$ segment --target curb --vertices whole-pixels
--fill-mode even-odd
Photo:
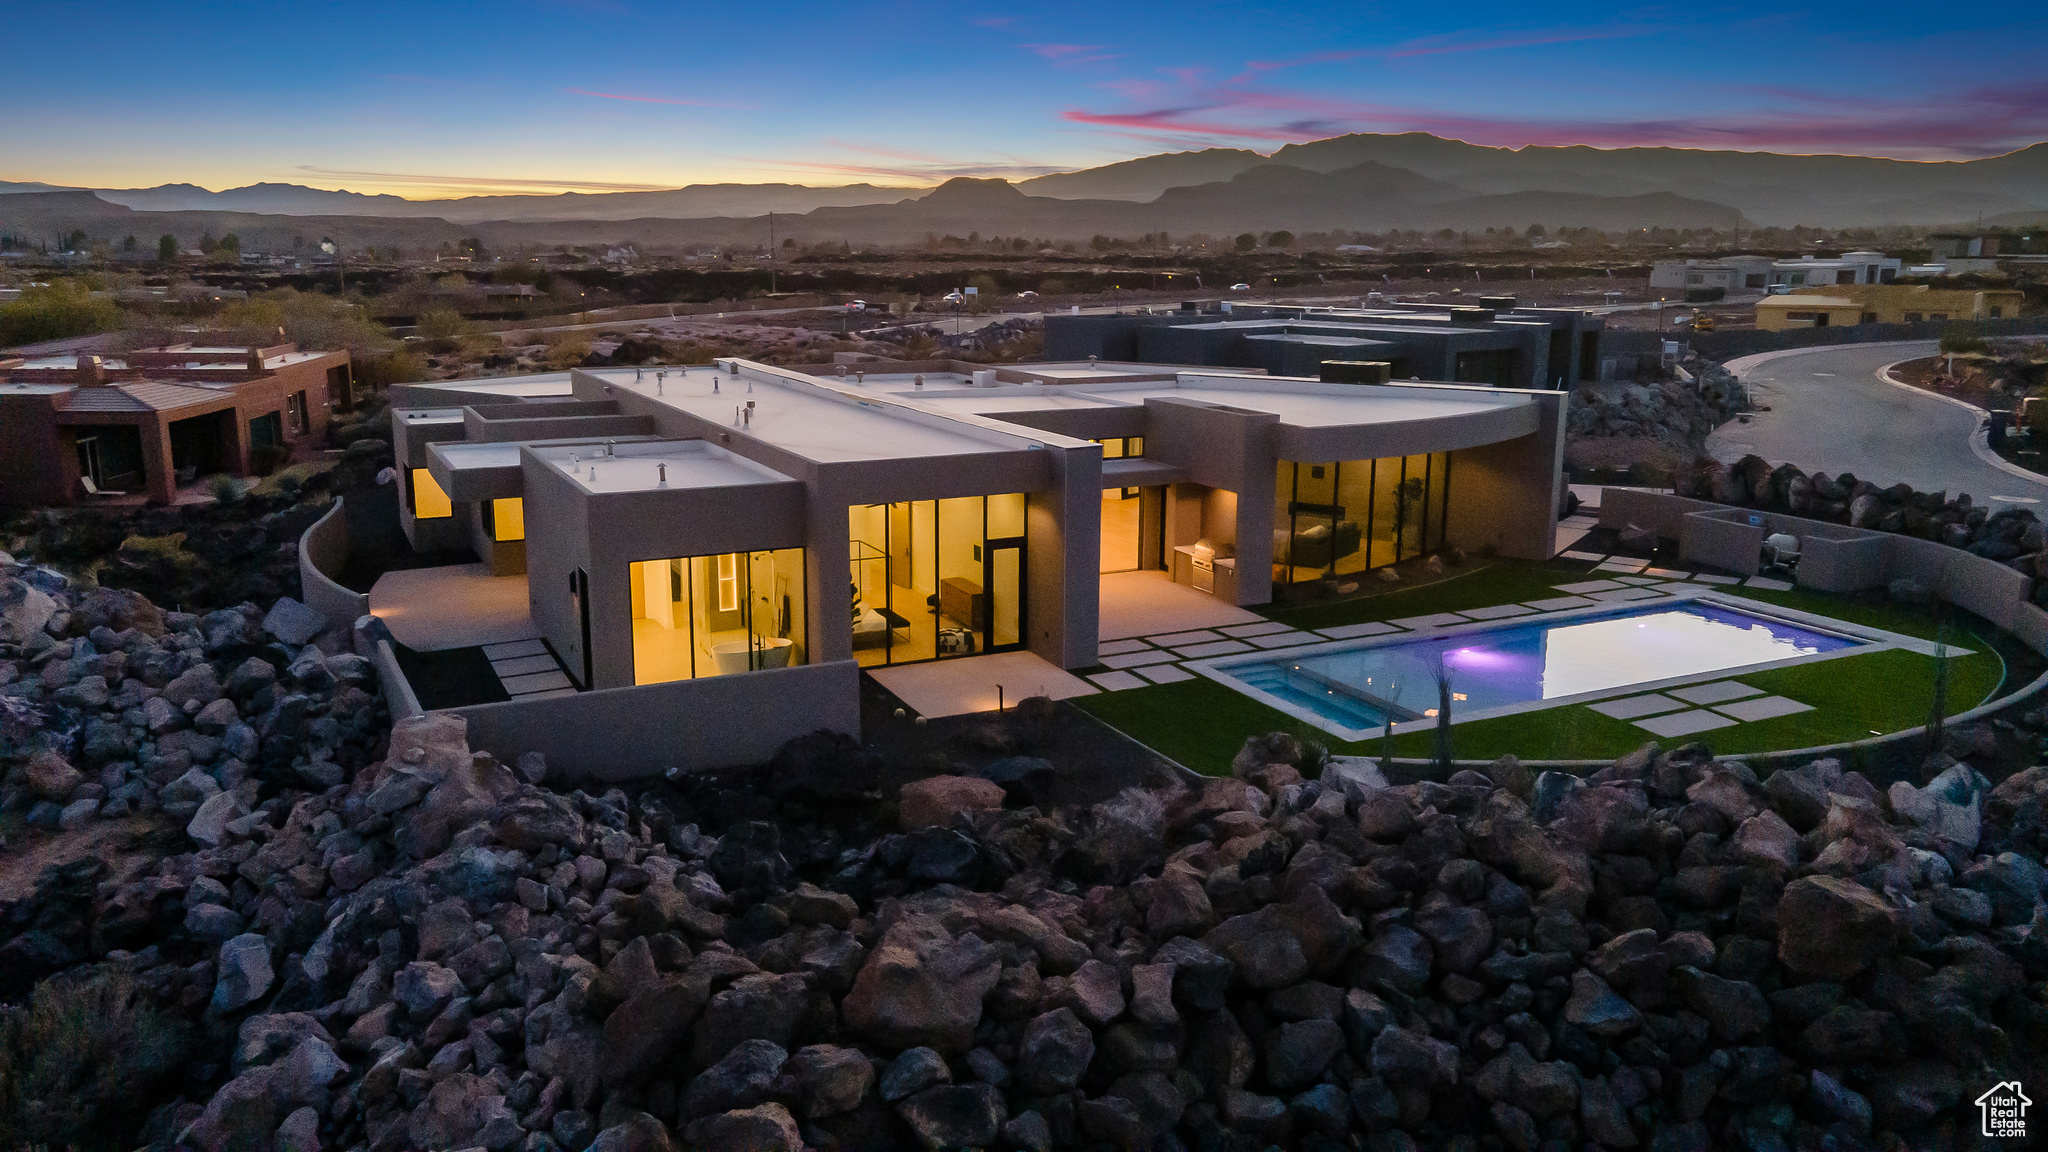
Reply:
[[[1979,424],[1968,442],[1972,452],[1984,464],[2019,478],[2048,486],[2048,477],[2007,461],[1988,447],[1988,411],[1961,399],[1946,396],[1905,383],[1893,376],[1893,370],[1907,361],[1901,360],[1882,365],[1876,372],[1877,379],[1889,385],[1918,395],[1930,397],[1975,413],[1979,419]]]

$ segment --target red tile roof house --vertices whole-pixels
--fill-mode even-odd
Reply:
[[[330,395],[347,388],[350,368],[348,352],[302,352],[293,343],[266,347],[172,345],[135,351],[116,358],[0,359],[0,506],[65,504],[106,492],[145,493],[150,503],[171,504],[178,488],[215,473],[249,475],[269,454],[261,449],[318,441],[325,433]]]

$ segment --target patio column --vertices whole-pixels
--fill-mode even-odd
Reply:
[[[170,505],[174,500],[176,489],[168,424],[163,413],[151,411],[136,426],[140,442],[142,466],[149,503]]]

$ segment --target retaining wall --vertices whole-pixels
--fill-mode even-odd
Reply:
[[[849,660],[796,667],[447,709],[467,720],[469,745],[509,763],[525,752],[540,751],[552,768],[609,782],[660,776],[672,767],[690,771],[766,764],[787,741],[822,729],[859,737],[859,665]]]
[[[1651,492],[1605,488],[1601,498],[1601,527],[1655,526],[1662,537],[1676,539],[1686,562],[1749,575],[1758,571],[1762,539],[1780,531],[1800,538],[1802,557],[1795,572],[1798,585],[1819,591],[1849,593],[1885,586],[1898,579],[1911,578],[1952,603],[2009,632],[2036,651],[2048,656],[2048,614],[2029,600],[2033,580],[1999,562],[1931,541],[1771,512],[1732,507]]]
[[[302,534],[298,547],[298,564],[301,581],[301,601],[336,625],[345,624],[369,613],[369,597],[344,587],[328,574],[341,572],[349,556],[349,541],[342,497],[337,497],[326,513]]]
[[[1740,330],[1695,334],[1633,330],[1607,330],[1602,337],[1602,355],[1659,356],[1663,340],[1677,340],[1709,360],[1722,360],[1761,352],[1907,340],[1932,340],[1958,331],[1983,338],[2048,333],[2048,316],[1997,319],[1932,321],[1789,329],[1780,331]]]

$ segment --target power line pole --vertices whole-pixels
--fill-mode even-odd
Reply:
[[[770,210],[768,217],[770,236],[771,296],[778,294],[776,281],[778,252],[774,227],[774,213]]]

